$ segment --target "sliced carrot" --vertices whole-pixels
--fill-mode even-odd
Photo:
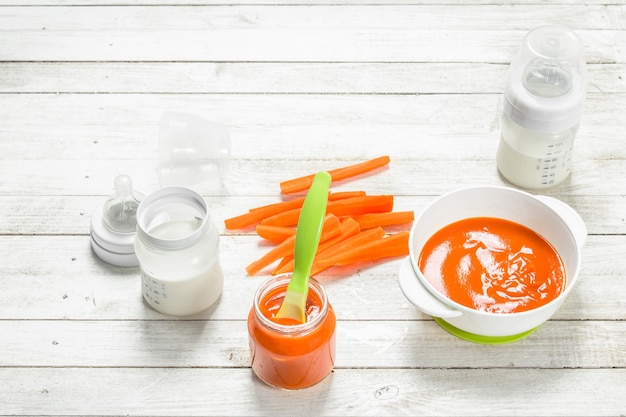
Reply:
[[[341,223],[338,229],[339,233],[330,236],[330,232],[328,238],[320,241],[317,252],[323,251],[328,248],[347,238],[356,234],[360,232],[360,228],[358,223],[349,217],[341,220]]]
[[[334,265],[323,262],[324,259],[342,253],[351,249],[352,248],[361,246],[368,242],[384,237],[386,233],[382,227],[372,228],[373,229],[364,230],[318,252],[314,260],[311,270],[311,275],[314,276],[333,266]]]
[[[354,216],[368,213],[389,212],[393,210],[394,199],[393,195],[365,195],[367,196],[347,198],[335,201],[329,202],[327,206],[327,213],[332,213],[339,217],[346,216]]]
[[[259,272],[264,268],[270,265],[280,259],[286,256],[292,256],[294,252],[295,242],[295,234],[287,238],[282,242],[271,249],[258,259],[249,264],[246,268],[248,275],[254,275]],[[337,217],[333,215],[327,215],[324,220],[324,223],[322,233],[320,237],[320,242],[327,240],[338,235],[341,231],[341,223]]]
[[[343,220],[339,229],[340,233],[333,237],[320,242],[317,253],[323,252],[328,248],[333,246],[346,239],[359,233],[360,229],[358,223],[351,218],[347,218]],[[293,257],[286,263],[282,264],[274,270],[273,274],[289,272],[293,272],[294,261]]]
[[[269,213],[278,212],[293,208],[302,207],[305,197],[300,197],[290,200],[282,201],[261,206],[250,208],[247,212],[251,212],[259,210],[265,211]]]
[[[277,226],[262,224],[258,224],[256,227],[256,231],[258,236],[271,242],[277,244],[279,244],[287,238],[296,234],[296,228],[285,226]],[[325,216],[321,239],[327,239],[329,236],[324,233],[331,233],[330,237],[331,237],[339,233],[340,221],[338,217],[332,214]]]
[[[354,218],[360,225],[362,230],[378,227],[390,226],[395,225],[399,225],[412,222],[414,219],[414,211],[396,211],[398,212],[374,213],[367,213],[362,215],[354,216]]]
[[[362,197],[366,195],[366,191],[344,191],[340,192],[330,192],[329,195],[328,201],[334,201],[346,198],[357,197]]]
[[[331,176],[333,182],[342,180],[369,172],[387,165],[390,161],[389,156],[382,156],[377,158],[376,158],[359,163],[327,171]],[[284,181],[280,183],[281,193],[288,194],[306,190],[311,186],[314,175],[308,175],[306,176],[300,177]]]
[[[275,244],[279,244],[289,237],[295,235],[296,229],[292,227],[274,226],[271,225],[257,224],[256,228],[256,232],[258,236]]]
[[[339,217],[360,215],[368,213],[389,212],[393,209],[393,204],[394,200],[393,195],[369,195],[353,197],[328,202],[327,207],[327,213],[331,213]],[[280,226],[292,226],[296,225],[300,215],[301,208],[297,208],[282,212],[266,218],[261,221],[261,224]]]
[[[333,214],[326,214],[324,220],[322,232],[320,238],[320,242],[323,242],[336,236],[341,233],[341,228],[342,224],[339,218]]]
[[[320,251],[316,255],[316,259],[320,259],[329,258],[339,253],[342,253],[354,247],[357,247],[376,239],[382,238],[387,234],[382,227],[373,228],[373,229],[363,230],[359,231],[356,235],[352,235],[341,241],[327,247]]]
[[[301,197],[292,200],[279,202],[252,208],[248,212],[225,220],[225,225],[227,229],[232,230],[241,229],[259,222],[266,218],[285,211],[301,208],[303,204],[305,197]],[[328,201],[334,201],[347,198],[358,197],[362,197],[366,195],[365,191],[345,191],[339,192],[329,193]]]
[[[289,255],[291,256],[287,256],[283,257],[276,267],[272,272],[272,276],[283,272],[277,272],[286,268],[288,269],[284,272],[293,272],[294,255]]]
[[[259,272],[263,269],[281,258],[288,256],[294,252],[295,239],[295,235],[293,235],[271,249],[258,259],[246,266],[246,273],[251,276]]]
[[[360,262],[366,262],[373,261],[384,258],[408,255],[408,247],[409,231],[403,231],[385,237],[367,242],[360,246],[347,250],[342,253],[338,253],[330,257],[320,260],[320,263],[328,265],[347,265]]]
[[[292,209],[301,208],[304,200],[304,197],[296,199],[262,206],[252,209],[248,212],[234,217],[229,218],[224,221],[227,229],[232,230],[244,228],[253,224],[257,223],[266,218],[279,213]]]
[[[268,225],[287,227],[298,225],[297,224],[301,212],[301,208],[296,209],[293,209],[282,212],[266,218],[261,221],[261,224]],[[328,204],[327,209],[328,211]]]

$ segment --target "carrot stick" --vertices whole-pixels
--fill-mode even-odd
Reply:
[[[320,263],[328,265],[346,265],[361,262],[367,262],[389,257],[408,255],[408,247],[409,231],[402,231],[382,238],[367,242],[360,246],[347,250],[342,253],[338,253],[330,257],[320,260]]]
[[[249,212],[260,210],[265,210],[268,212],[278,212],[293,208],[302,207],[305,197],[302,197],[287,201],[283,201],[262,206],[256,207],[249,209]],[[366,195],[366,191],[343,191],[341,192],[329,192],[328,200],[332,201],[346,198]]]
[[[364,230],[343,240],[327,247],[320,251],[316,255],[316,259],[322,259],[329,258],[337,254],[348,250],[354,247],[357,247],[374,240],[382,238],[387,234],[381,226],[373,229]]]
[[[339,234],[333,237],[320,242],[317,253],[323,252],[328,248],[333,246],[346,239],[359,233],[360,229],[358,223],[351,218],[345,218],[341,224]],[[289,262],[280,265],[274,270],[273,274],[289,272],[293,272],[294,264],[293,256]]]
[[[279,212],[288,209],[302,207],[305,197],[300,197],[290,200],[282,201],[261,206],[250,208],[247,212],[251,212],[259,210],[265,210],[268,212]]]
[[[357,197],[362,197],[366,195],[366,191],[344,191],[340,192],[330,192],[329,195],[328,201],[334,201],[346,198]]]
[[[382,238],[384,237],[386,233],[382,227],[377,227],[368,230],[364,230],[322,250],[317,253],[312,266],[311,272],[311,276],[316,275],[333,266],[334,265],[323,262],[324,259],[342,253],[351,249],[352,248],[361,246],[370,241]]]
[[[272,275],[275,275],[279,273],[278,271],[280,271],[286,268],[289,268],[284,272],[293,272],[294,256],[290,255],[291,256],[287,256],[283,257],[276,267],[272,272]]]
[[[362,230],[380,227],[404,224],[412,222],[414,219],[414,211],[396,211],[398,212],[374,213],[369,213],[353,217],[360,225]]]
[[[271,249],[258,259],[249,264],[246,268],[248,275],[254,275],[266,267],[283,257],[293,255],[295,244],[295,234],[287,238],[282,242]],[[327,240],[339,234],[341,227],[341,223],[337,217],[333,215],[327,215],[324,220],[324,223],[322,233],[320,237],[320,242]]]
[[[256,228],[256,232],[258,236],[273,243],[279,244],[287,238],[296,234],[296,229],[292,227],[274,226],[271,225],[257,224]]]
[[[279,202],[253,208],[251,208],[248,212],[225,220],[225,227],[230,230],[240,229],[262,221],[263,219],[279,213],[293,209],[301,208],[303,204],[305,197],[301,197],[293,200]],[[366,195],[365,191],[346,191],[342,192],[329,193],[328,201],[332,201],[354,197],[362,197]]]
[[[372,171],[389,164],[390,160],[389,156],[382,156],[377,158],[376,158],[359,163],[327,171],[331,176],[333,182],[349,178]],[[284,181],[280,183],[281,193],[288,194],[306,190],[311,186],[314,175],[309,175],[300,177]]]
[[[227,229],[231,230],[240,229],[251,225],[273,215],[292,209],[301,208],[304,200],[304,197],[296,199],[272,204],[271,204],[255,208],[246,213],[233,217],[229,218],[224,221]]]
[[[288,237],[296,234],[296,228],[285,226],[277,226],[262,224],[258,224],[256,227],[256,231],[258,236],[271,242],[277,244],[279,244]],[[332,233],[331,237],[339,233],[340,221],[338,217],[332,214],[329,214],[325,216],[322,232],[322,238],[326,239],[329,236],[324,237],[324,233]]]
[[[320,238],[320,242],[323,242],[327,240],[336,236],[341,233],[341,227],[342,225],[340,219],[336,216],[332,214],[326,214],[322,228],[322,232]]]
[[[393,210],[394,199],[393,195],[365,195],[367,196],[348,198],[330,202],[327,204],[327,213],[332,213],[339,217],[346,216],[354,216],[368,213],[383,212],[389,212]]]
[[[357,222],[353,219],[348,217],[349,218],[342,219],[339,229],[339,233],[334,234],[334,236],[330,236],[326,239],[320,242],[317,253],[326,249],[331,246],[332,246],[345,239],[360,232],[360,228]]]
[[[295,240],[295,235],[293,235],[271,249],[258,259],[246,266],[246,273],[251,276],[254,275],[266,267],[283,257],[288,256],[294,252]]]
[[[297,209],[288,210],[266,218],[261,221],[261,224],[268,225],[287,227],[298,225],[297,224],[301,211],[301,207]],[[327,206],[327,212],[328,210],[328,204]]]
[[[369,195],[347,198],[328,202],[327,207],[327,213],[331,213],[339,217],[360,215],[368,213],[383,212],[390,212],[393,208],[393,195]],[[261,224],[280,226],[292,226],[296,225],[300,215],[301,208],[297,208],[282,212],[266,218],[261,221]]]

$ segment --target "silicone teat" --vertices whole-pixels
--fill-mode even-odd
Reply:
[[[567,94],[573,86],[574,80],[574,72],[578,72],[582,54],[582,41],[570,30],[564,27],[556,26],[544,26],[527,33],[523,50],[528,63],[524,71],[523,84],[530,92],[540,97],[555,98]]]
[[[131,178],[125,174],[116,175],[114,182],[115,194],[109,197],[104,204],[103,211],[103,220],[106,227],[115,232],[122,233],[131,233],[136,231],[136,213],[142,196],[133,191]]]

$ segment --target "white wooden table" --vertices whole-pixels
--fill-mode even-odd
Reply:
[[[626,94],[626,3],[605,5],[601,0],[520,1],[514,6],[494,0],[413,1],[398,5],[364,0],[279,5],[262,1],[146,0],[140,6],[124,0],[3,0],[0,13],[0,415],[204,415],[626,415],[626,149],[624,145]],[[338,314],[336,370],[318,386],[293,393],[271,388],[258,381],[251,372],[245,319],[255,290],[268,273],[246,278],[244,266],[267,250],[255,234],[225,231],[223,220],[257,205],[280,201],[279,181],[385,154],[392,156],[389,170],[340,184],[333,189],[395,194],[397,210],[420,210],[438,195],[464,185],[506,185],[495,167],[501,100],[508,66],[526,31],[549,22],[568,25],[580,34],[586,46],[589,84],[585,114],[575,146],[573,174],[566,182],[545,192],[573,206],[585,220],[590,234],[577,287],[557,314],[528,338],[508,345],[488,346],[466,342],[449,334],[407,302],[396,283],[401,260],[327,272],[320,277]],[[115,174],[129,173],[138,189],[146,194],[160,187],[156,173],[158,120],[165,110],[183,111],[227,124],[232,138],[232,167],[225,191],[205,194],[221,236],[221,257],[227,281],[219,305],[197,316],[182,319],[160,315],[141,299],[138,268],[114,268],[96,258],[89,247],[89,215],[111,192]]]

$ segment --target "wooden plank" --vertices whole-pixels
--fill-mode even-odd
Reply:
[[[345,6],[295,6],[161,7],[144,8],[140,7],[10,7],[10,13],[0,14],[0,26],[8,30],[0,40],[3,60],[20,61],[46,60],[50,61],[234,61],[439,62],[508,62],[517,50],[524,35],[530,29],[548,21],[575,27],[585,40],[589,62],[625,62],[623,54],[612,46],[624,42],[622,6],[582,7],[559,8],[557,14],[552,6],[511,6],[469,6],[451,9],[439,6],[374,7],[368,8]],[[472,36],[467,36],[465,30],[472,30]],[[134,30],[133,36],[128,37],[128,30]],[[517,19],[509,19],[512,12]]]
[[[525,339],[505,345],[482,345],[462,340],[446,332],[432,320],[422,321],[341,321],[337,323],[335,368],[385,368],[408,369],[437,368],[626,368],[626,321],[549,321]],[[0,334],[4,335],[0,343],[0,365],[6,367],[94,367],[245,368],[250,366],[248,335],[245,321],[127,321],[26,320],[22,321],[0,321]],[[570,354],[573,342],[577,347],[576,355]]]
[[[18,236],[0,237],[0,252],[4,254],[0,272],[3,289],[0,293],[0,317],[7,319],[85,319],[176,320],[153,311],[141,298],[139,268],[120,268],[111,266],[101,261],[92,253],[87,236]],[[347,268],[334,268],[317,277],[327,290],[341,320],[407,320],[427,317],[416,310],[406,299],[398,287],[397,276],[402,259],[393,259],[376,265],[362,264]],[[583,264],[576,287],[553,318],[561,320],[626,320],[626,309],[622,298],[625,263],[626,244],[621,236],[590,236],[583,250]],[[220,257],[225,277],[224,291],[220,300],[215,306],[193,318],[201,320],[245,320],[257,287],[269,274],[269,269],[254,277],[246,277],[244,268],[246,264],[259,257],[268,249],[256,237],[226,236],[220,240]]]
[[[249,94],[255,93],[268,94],[446,94],[501,94],[509,67],[507,64],[480,63],[333,63],[297,62],[281,63],[263,62],[85,62],[0,62],[0,93],[184,93],[205,94],[226,93]],[[625,72],[625,64],[589,64],[587,70],[589,92],[616,93],[626,93],[626,78],[620,76]]]
[[[623,414],[626,410],[622,397],[626,376],[624,369],[396,369],[339,369],[318,385],[298,392],[278,390],[264,385],[254,378],[249,369],[177,368],[0,368],[0,375],[5,383],[0,386],[0,398],[3,404],[3,413],[25,415],[90,415],[96,410],[101,415],[203,416],[214,415],[279,415],[292,416],[296,409],[301,416],[429,415],[499,416],[516,415],[534,415],[602,416]]]
[[[357,93],[399,94],[416,93],[499,93],[501,89],[494,80],[505,79],[508,66],[502,64],[426,63],[328,63],[218,62],[77,62],[69,64],[65,62],[2,62],[0,66],[0,92],[98,93],[236,93]],[[599,81],[608,75],[603,66],[591,65],[590,71],[593,75],[597,68]],[[606,82],[606,88],[616,88],[615,78],[610,78],[612,82]],[[463,83],[457,81],[462,78],[468,81]]]
[[[89,30],[53,33],[21,32],[17,35],[12,31],[0,39],[3,60],[18,61],[227,61],[244,62],[253,61],[362,62],[481,62],[508,63],[516,52],[524,35],[531,27],[520,30],[499,31],[496,36],[492,30],[474,30],[471,37],[461,30],[436,30],[410,29],[394,31],[380,30],[356,30],[295,29],[288,35],[282,30],[222,30],[212,33],[208,41],[205,30],[145,30],[130,38],[124,30],[93,31]],[[592,31],[580,30],[588,45],[586,56],[589,63],[626,63],[626,56],[622,51],[613,49],[613,45],[626,43],[626,34],[621,30]],[[431,48],[436,43],[439,47]]]
[[[166,33],[182,29],[211,31],[239,29],[300,30],[316,29],[333,30],[341,27],[345,32],[355,29],[367,31],[383,29],[393,31],[418,28],[432,30],[452,29],[478,31],[486,29],[498,31],[523,30],[540,22],[550,22],[583,29],[596,30],[625,29],[626,25],[622,18],[626,7],[622,4],[589,5],[580,3],[566,8],[551,4],[518,5],[514,4],[479,5],[467,3],[460,7],[451,7],[447,4],[381,4],[374,7],[362,7],[358,5],[343,5],[339,2],[331,5],[317,4],[298,5],[294,4],[250,5],[210,4],[191,7],[170,6],[163,4],[156,7],[129,4],[125,6],[110,5],[87,7],[13,7],[6,9],[11,12],[0,16],[0,25],[7,30],[26,32],[31,31],[50,33],[127,30],[133,33],[148,30],[162,30]],[[554,16],[555,11],[560,11],[559,16]],[[52,21],[54,25],[46,24]]]
[[[79,95],[69,94],[0,94],[0,118],[4,121],[0,129],[0,159],[60,159],[113,160],[121,162],[131,159],[157,160],[158,156],[158,124],[163,112],[173,110],[199,115],[227,126],[231,137],[232,158],[248,160],[328,159],[329,154],[338,160],[357,160],[388,153],[393,159],[430,160],[494,160],[500,136],[502,94],[390,95],[358,95],[162,94]],[[626,105],[626,94],[589,93],[573,157],[585,159],[626,159],[626,149],[616,132],[626,130],[626,122],[620,112]],[[353,139],[358,137],[360,146],[355,149]]]
[[[7,0],[1,3],[5,6],[119,6],[137,5],[137,0],[17,0]],[[450,6],[485,5],[502,5],[501,1],[495,0],[474,0],[470,2],[465,0],[404,0],[401,5],[446,5]],[[153,6],[163,6],[167,5],[178,6],[193,6],[197,5],[204,6],[211,5],[224,6],[223,0],[142,0],[140,5]],[[389,1],[385,0],[320,0],[315,2],[315,5],[354,5],[359,6],[370,5],[374,6],[381,5],[389,6]],[[544,0],[512,0],[506,4],[527,5],[545,5],[558,6],[571,5],[580,6],[581,2],[577,0],[560,0],[556,1]],[[230,0],[227,5],[265,5],[276,6],[276,0]],[[312,6],[310,0],[290,0],[287,4]],[[592,5],[606,5],[606,0],[586,0],[583,4]]]

